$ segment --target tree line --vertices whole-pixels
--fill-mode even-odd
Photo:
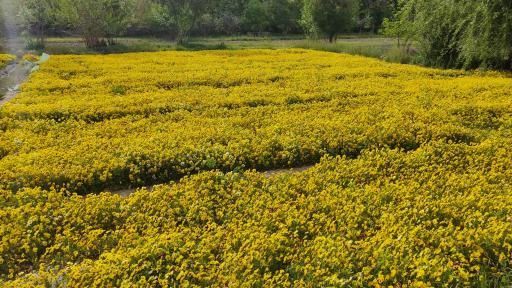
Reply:
[[[44,45],[45,35],[66,32],[75,32],[81,35],[88,46],[107,45],[116,37],[127,34],[136,35],[156,35],[168,37],[179,42],[186,42],[192,36],[252,34],[257,35],[280,34],[300,34],[305,33],[313,37],[327,36],[332,42],[339,33],[376,33],[381,29],[384,19],[393,16],[394,1],[390,0],[22,0],[23,19],[31,32],[36,35],[41,45]]]
[[[124,35],[159,35],[185,44],[191,36],[234,35],[303,34],[313,38],[324,37],[333,43],[341,33],[380,33],[397,39],[398,46],[405,51],[416,55],[417,62],[430,66],[450,68],[487,68],[512,70],[512,1],[507,0],[288,0],[21,0],[23,18],[29,31],[37,37],[40,46],[44,46],[46,34],[79,33],[89,47],[115,44],[115,38]]]

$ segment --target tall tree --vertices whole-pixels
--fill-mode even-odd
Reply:
[[[260,32],[265,31],[269,24],[268,17],[266,8],[264,4],[261,0],[249,0],[248,4],[244,12],[242,19],[242,25],[245,30],[249,32]]]
[[[134,0],[103,0],[104,2],[105,24],[104,35],[106,39],[109,44],[114,44],[114,38],[120,36],[126,29],[130,25],[131,17],[134,12],[135,4]]]
[[[286,34],[290,32],[298,30],[298,20],[300,12],[301,7],[301,3],[299,1],[281,0],[268,0],[267,9],[268,18],[270,29],[275,32]]]
[[[397,39],[397,46],[402,49],[406,48],[408,52],[416,36],[415,28],[413,24],[414,18],[414,6],[411,1],[402,0],[394,2],[393,7],[394,11],[392,17],[383,19],[383,34],[389,37],[393,37]]]
[[[393,1],[387,0],[360,0],[360,19],[361,23],[359,24],[361,29],[362,30],[375,33],[378,33],[380,28],[382,28],[382,26],[384,19],[392,17],[393,13]]]
[[[128,24],[128,20],[133,10],[134,0],[60,0],[63,2],[62,6],[68,21],[82,37],[87,47],[95,47],[107,44],[113,44],[113,38],[119,36],[124,30]]]
[[[187,42],[192,30],[200,18],[210,6],[211,1],[207,0],[156,0],[158,5],[154,10],[159,23],[168,29],[171,34],[179,43]]]
[[[53,26],[57,23],[59,19],[60,8],[60,0],[22,0],[21,5],[22,10],[21,13],[26,24],[29,30],[36,30],[38,46],[45,47],[46,32],[49,28]]]
[[[512,2],[508,0],[485,0],[481,1],[463,0],[401,0],[393,20],[386,22],[387,30],[395,32],[399,37],[405,33],[414,37],[415,45],[419,51],[420,59],[425,65],[449,68],[475,68],[479,67],[512,70]]]
[[[358,6],[359,4],[357,0],[305,0],[303,12],[303,15],[310,15],[311,21],[310,25],[314,25],[319,31],[327,36],[330,42],[334,42],[336,40],[338,33],[349,32],[353,28],[357,21],[356,20],[358,12]]]
[[[314,18],[315,2],[314,0],[304,0],[303,2],[303,6],[301,12],[301,16],[299,20],[300,25],[303,29],[305,34],[310,38],[312,38],[317,37],[320,32],[317,23],[316,23]]]
[[[467,22],[467,28],[464,32],[461,48],[461,57],[465,67],[473,67],[480,66],[488,68],[495,68],[512,70],[512,1],[508,0],[485,0],[471,3],[471,13]]]

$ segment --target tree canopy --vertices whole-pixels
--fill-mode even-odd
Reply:
[[[385,22],[385,30],[388,34],[414,41],[419,54],[419,61],[424,65],[448,68],[477,68],[512,69],[512,2],[507,0],[486,0],[482,1],[460,0],[402,0],[397,7],[394,18]]]
[[[282,34],[299,33],[315,34],[317,36],[326,36],[333,40],[337,34],[347,32],[375,32],[380,29],[384,15],[390,10],[391,4],[386,0],[204,0],[37,0],[23,0],[24,15],[29,30],[38,32],[42,41],[47,31],[57,26],[62,29],[81,34],[88,46],[100,45],[111,42],[115,37],[128,33],[159,34],[184,43],[191,35],[223,35],[242,34],[250,32],[262,32]]]

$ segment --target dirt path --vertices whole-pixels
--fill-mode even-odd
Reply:
[[[0,45],[2,53],[12,54],[17,56],[17,60],[10,64],[4,69],[0,71],[0,106],[1,106],[16,96],[19,91],[19,85],[25,81],[28,75],[27,69],[22,63],[21,58],[25,52],[24,42],[21,36],[21,32],[18,23],[19,22],[16,1],[10,0],[0,0],[0,34],[2,37]]]

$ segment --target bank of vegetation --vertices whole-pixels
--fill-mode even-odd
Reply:
[[[234,1],[218,0],[213,1],[199,0],[189,1],[173,0],[22,0],[22,8],[26,26],[36,39],[30,45],[34,47],[44,47],[47,34],[58,35],[79,34],[87,46],[92,47],[115,45],[117,37],[125,35],[154,35],[174,40],[182,44],[187,43],[192,36],[244,35],[265,37],[271,35],[301,34],[314,39],[326,39],[334,43],[339,35],[348,33],[381,34],[396,38],[399,52],[406,55],[400,58],[418,64],[446,68],[482,68],[506,70],[512,69],[512,2],[504,0],[475,1],[465,0],[255,0]]]

